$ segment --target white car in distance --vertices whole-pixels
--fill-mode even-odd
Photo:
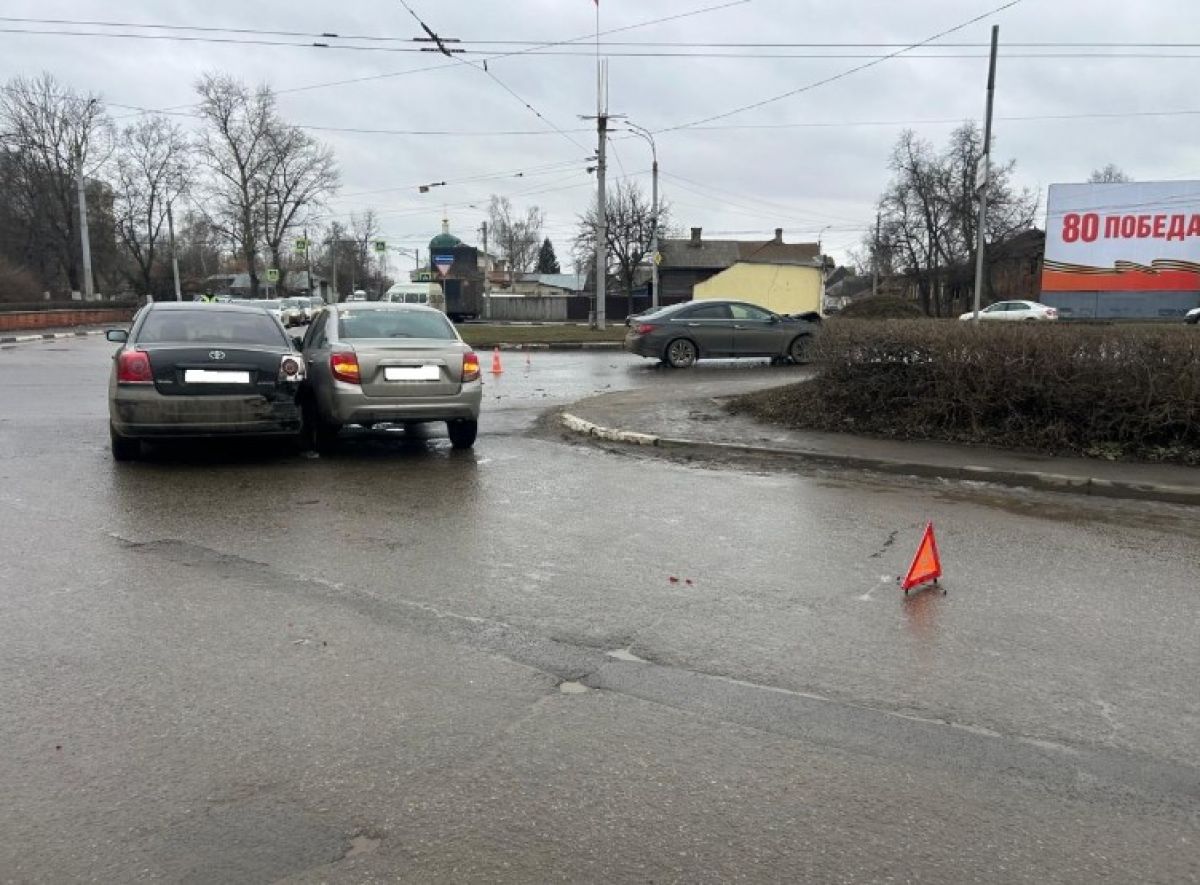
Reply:
[[[997,302],[981,310],[979,314],[980,321],[1055,321],[1059,319],[1058,309],[1033,301],[1017,300]],[[973,320],[974,312],[968,312],[960,315],[960,320],[968,321]]]

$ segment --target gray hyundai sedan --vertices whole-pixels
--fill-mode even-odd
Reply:
[[[470,448],[476,439],[482,394],[479,359],[442,312],[427,306],[376,302],[333,304],[316,315],[301,345],[307,375],[300,397],[312,446],[318,453],[332,448],[345,425],[414,424],[445,421],[453,448]]]
[[[784,316],[745,302],[718,300],[706,300],[673,305],[629,319],[624,345],[627,351],[646,357],[658,359],[675,368],[689,368],[700,358],[765,357],[777,361],[805,362],[814,335],[820,330],[816,315]]]

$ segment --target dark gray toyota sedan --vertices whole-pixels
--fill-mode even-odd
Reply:
[[[698,359],[744,357],[770,358],[776,361],[804,362],[813,337],[819,331],[818,318],[784,316],[745,302],[721,300],[705,300],[674,305],[631,318],[624,342],[625,351],[660,360],[675,368],[690,368]]]
[[[114,355],[109,387],[110,438],[113,458],[119,461],[137,459],[143,439],[244,435],[301,438],[302,414],[296,399],[305,366],[277,318],[257,307],[182,302],[150,304],[137,314],[130,330],[108,330],[107,339],[122,345]]]

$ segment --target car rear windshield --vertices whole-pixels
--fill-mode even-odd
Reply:
[[[146,317],[137,335],[137,342],[151,344],[188,343],[279,346],[287,343],[274,319],[265,312],[225,310],[208,307],[200,310],[178,311],[151,311]]]
[[[437,312],[361,308],[341,311],[339,315],[338,335],[341,340],[404,338],[451,340],[458,338],[453,327],[445,316]]]

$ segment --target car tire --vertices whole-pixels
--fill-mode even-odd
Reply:
[[[698,358],[698,351],[694,342],[686,338],[677,338],[668,343],[664,352],[664,360],[670,367],[678,369],[690,368],[695,365]]]
[[[309,449],[321,455],[329,454],[336,449],[340,430],[340,426],[327,421],[320,415],[316,402],[312,396],[307,396],[302,403],[303,425],[302,433]]]
[[[478,430],[478,421],[473,419],[447,421],[447,428],[452,447],[456,449],[470,449],[476,441]]]
[[[797,364],[801,364],[808,361],[808,356],[811,340],[811,336],[805,335],[800,335],[793,339],[789,345],[787,354],[792,363]]]
[[[120,436],[110,422],[110,447],[113,460],[120,462],[136,461],[141,456],[141,440]]]

